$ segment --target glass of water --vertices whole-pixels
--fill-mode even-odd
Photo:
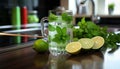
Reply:
[[[49,47],[49,51],[51,54],[56,56],[57,55],[64,55],[68,53],[65,51],[65,49],[66,45],[70,42],[72,41],[72,37],[73,35],[72,31],[73,23],[72,23],[73,21],[72,12],[68,10],[61,11],[55,10],[51,10],[50,9],[49,14],[48,18],[47,17],[46,20],[48,19],[48,29],[47,28],[48,32],[47,37],[45,31],[46,30],[42,29],[44,31],[42,32],[44,37],[45,35],[48,39]],[[42,19],[41,22],[43,26],[43,24],[45,19]]]

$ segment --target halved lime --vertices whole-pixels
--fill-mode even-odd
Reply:
[[[92,39],[88,38],[82,38],[77,41],[80,42],[82,46],[83,49],[89,49],[93,47],[94,43],[94,41]]]
[[[41,39],[39,39],[35,41],[33,45],[33,49],[38,52],[44,52],[48,51],[48,44],[45,40]]]
[[[104,44],[105,41],[103,37],[99,36],[96,36],[92,38],[92,39],[95,43],[93,47],[91,48],[93,49],[97,49],[101,48]]]
[[[78,42],[70,42],[72,43],[68,43],[66,46],[65,50],[69,53],[74,54],[78,53],[81,49],[81,44]]]

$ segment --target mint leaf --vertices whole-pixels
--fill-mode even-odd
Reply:
[[[66,27],[62,28],[61,29],[58,25],[56,28],[57,34],[55,34],[55,37],[53,39],[54,42],[60,43],[64,43],[70,39],[70,37],[67,33],[67,28]]]
[[[48,27],[49,31],[55,31],[55,27],[53,27],[53,26],[49,24]]]
[[[97,25],[90,21],[88,21],[87,24],[87,28],[90,29],[98,29],[99,27]]]
[[[62,30],[62,34],[66,34],[67,32],[67,28],[65,26]]]
[[[58,26],[57,25],[56,30],[59,35],[60,35],[64,34],[62,33],[62,29]]]
[[[81,23],[86,23],[85,18],[84,16],[81,20]]]
[[[53,37],[53,41],[59,44],[61,43],[61,39],[60,41],[61,37],[60,36],[62,35],[56,34],[54,38]]]
[[[65,12],[63,13],[62,14],[62,19],[68,23],[71,23],[72,19],[72,16]]]
[[[70,35],[67,34],[62,36],[66,37],[64,39],[64,41],[66,41],[70,40]]]
[[[78,22],[78,26],[82,29],[85,29],[87,26],[87,24],[85,20],[85,18],[84,16],[81,20],[81,21]]]
[[[52,13],[50,13],[48,18],[49,22],[51,22],[56,21],[58,17],[54,14]]]

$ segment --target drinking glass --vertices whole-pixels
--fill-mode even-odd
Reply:
[[[48,39],[49,47],[49,52],[53,55],[64,55],[68,53],[65,51],[65,49],[66,45],[70,42],[72,41],[72,37],[73,35],[72,31],[73,23],[72,23],[73,21],[72,12],[68,10],[60,11],[61,10],[57,11],[59,10],[51,10],[49,11],[49,15],[48,17],[44,17],[41,19],[42,31],[41,29],[42,33],[42,37],[43,36]],[[48,21],[48,27],[49,28],[45,29],[44,24],[46,21],[47,19]]]

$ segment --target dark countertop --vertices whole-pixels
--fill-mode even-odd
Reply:
[[[48,52],[44,53],[38,53],[33,50],[31,46],[33,44],[31,43],[29,44],[22,44],[18,46],[19,48],[20,47],[18,50],[16,46],[15,48],[11,49],[8,48],[8,52],[7,50],[5,50],[1,53],[0,54],[0,69],[120,69],[120,48],[113,53],[108,53],[109,48],[107,51],[103,52],[98,51],[86,53],[81,53],[77,55],[71,56],[61,56],[55,57],[49,54]],[[120,31],[120,28],[112,27],[111,28],[110,26],[109,31]],[[24,46],[22,47],[19,46]],[[26,45],[28,46],[25,46]]]
[[[26,47],[24,48],[15,50],[3,53],[0,54],[0,69],[63,69],[61,68],[66,69],[120,69],[120,48],[113,53],[108,53],[108,51],[107,51],[103,53],[99,51],[94,52],[90,53],[91,52],[87,53],[82,53],[77,55],[71,56],[63,56],[55,57],[51,55],[48,53],[38,53],[33,50],[32,47]]]

